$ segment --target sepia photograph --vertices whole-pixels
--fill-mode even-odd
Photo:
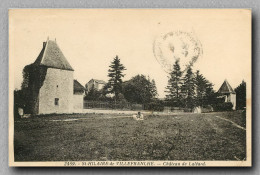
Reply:
[[[251,13],[251,9],[9,9],[9,166],[104,167],[246,167],[252,166],[252,97],[251,66],[252,60]]]

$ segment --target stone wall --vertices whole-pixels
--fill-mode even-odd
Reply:
[[[39,97],[39,114],[61,113],[73,113],[73,71],[64,70],[51,68],[49,68],[48,67],[46,76],[43,85],[40,90]],[[55,98],[59,99],[58,100],[58,104],[55,104]]]

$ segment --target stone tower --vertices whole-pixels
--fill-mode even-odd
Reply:
[[[43,47],[39,55],[34,63],[30,65],[30,78],[30,86],[29,88],[31,92],[30,109],[30,113],[37,114],[63,113],[73,113],[73,74],[74,70],[73,69],[63,54],[56,42],[56,38],[54,41],[47,39],[47,41],[43,43]]]

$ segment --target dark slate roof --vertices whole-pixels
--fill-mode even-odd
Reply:
[[[218,91],[218,93],[224,94],[229,93],[235,93],[235,92],[227,81],[228,80],[225,80]]]
[[[65,70],[69,70],[74,71],[73,69],[63,54],[56,42],[57,41],[47,40],[48,41],[43,43],[43,47],[39,55],[34,63],[34,65],[42,65],[47,67],[61,69]]]
[[[84,93],[85,87],[80,84],[77,80],[74,80],[74,86],[73,84],[74,89],[74,93],[76,91],[83,91]]]

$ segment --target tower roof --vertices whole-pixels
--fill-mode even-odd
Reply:
[[[39,55],[36,60],[33,64],[36,65],[42,65],[47,67],[61,69],[65,70],[69,70],[74,71],[73,69],[63,54],[56,42],[56,40],[54,41],[48,39],[46,42],[43,42],[43,47]]]
[[[230,93],[235,93],[235,92],[231,86],[228,82],[229,81],[225,80],[218,91],[218,93],[223,93],[221,94]]]

